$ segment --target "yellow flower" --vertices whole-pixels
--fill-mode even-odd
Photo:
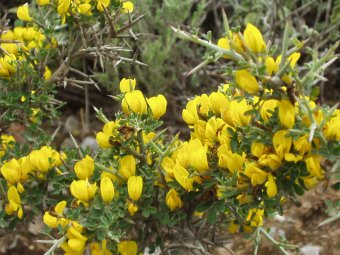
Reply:
[[[101,246],[100,248],[100,244],[96,242],[92,242],[90,245],[90,247],[91,255],[112,255],[112,254],[108,248],[107,250],[107,242],[104,238],[104,240],[102,240]]]
[[[292,103],[288,100],[285,99],[281,101],[279,105],[279,118],[281,125],[285,127],[286,128],[291,128],[294,126],[295,120],[295,108]]]
[[[219,92],[212,92],[209,96],[209,101],[210,99],[211,106],[213,110],[216,114],[220,114],[221,110],[229,104],[229,100],[227,98],[223,93]]]
[[[96,184],[91,184],[87,181],[89,180],[83,180],[75,181],[75,180],[71,183],[70,187],[70,191],[73,196],[77,199],[82,202],[88,203],[89,201],[93,199],[96,192],[97,188]]]
[[[132,217],[138,210],[138,206],[135,204],[129,201],[128,200],[127,207],[129,212]]]
[[[200,95],[202,96],[197,96],[192,100],[191,100],[187,103],[186,107],[182,112],[182,117],[185,122],[190,125],[194,124],[199,120],[199,116],[207,116],[208,114],[212,109],[211,110],[211,105],[209,97],[205,94]]]
[[[282,164],[281,161],[280,157],[275,154],[264,154],[259,158],[258,162],[261,166],[265,166],[269,167],[273,170],[277,170],[281,165]]]
[[[122,241],[118,243],[118,252],[122,255],[137,255],[137,248],[138,250],[137,243],[134,241]]]
[[[50,169],[61,164],[60,156],[59,153],[54,150],[50,147],[44,145],[41,149],[32,151],[29,156],[29,158],[31,162],[35,169],[45,173]]]
[[[292,153],[285,153],[284,159],[289,162],[293,162],[295,163],[302,160],[303,158],[304,157],[300,155],[296,155]]]
[[[79,13],[83,15],[92,15],[91,8],[93,7],[88,3],[83,3],[79,5],[78,8],[77,7]]]
[[[276,132],[273,137],[273,141],[274,149],[277,155],[282,159],[284,158],[286,153],[289,153],[292,143],[292,137],[289,136],[289,132],[286,130],[280,130]]]
[[[306,159],[305,160],[306,165],[307,169],[311,176],[314,176],[319,178],[322,179],[324,178],[324,174],[320,164],[321,158],[319,155],[312,155]]]
[[[72,225],[67,231],[66,237],[68,238],[68,241],[63,243],[61,246],[61,247],[65,252],[65,254],[73,254],[77,255],[79,254],[83,254],[85,250],[87,238],[86,236],[82,235],[81,230]]]
[[[7,195],[9,203],[9,204],[6,205],[5,210],[8,215],[10,215],[14,212],[17,212],[17,215],[19,219],[21,219],[23,215],[23,211],[21,205],[21,200],[19,194],[17,190],[14,186],[11,186],[8,190]]]
[[[58,226],[58,218],[54,216],[52,216],[49,212],[45,212],[44,216],[43,217],[43,222],[50,228],[57,228]]]
[[[110,4],[110,0],[97,0],[97,10],[101,12],[103,12],[105,8],[107,8]]]
[[[147,106],[145,98],[141,91],[137,90],[134,90],[134,91],[126,93],[124,98],[122,102],[122,108],[124,112],[124,113],[129,114],[132,112],[134,113],[145,114],[147,111]]]
[[[9,56],[7,55],[3,56],[5,57],[0,58],[0,77],[7,77],[11,76],[11,74],[15,73],[16,69],[16,64],[15,66],[16,60],[16,59],[15,55],[11,54]]]
[[[258,142],[253,142],[251,148],[251,152],[255,157],[259,158],[265,153],[269,150],[268,149],[265,145],[265,144]]]
[[[272,174],[270,172],[268,175],[268,180],[265,185],[267,189],[267,193],[268,197],[275,197],[277,193],[277,188],[275,180]]]
[[[129,179],[129,177],[135,175],[136,169],[136,162],[135,158],[131,155],[126,155],[128,156],[125,156],[119,160],[119,172],[125,180]]]
[[[240,53],[244,53],[242,42],[237,33],[230,33],[230,37],[232,41],[230,44],[227,37],[221,38],[218,41],[217,45],[222,48],[226,50],[230,50],[232,46],[232,48],[237,52]],[[224,56],[225,58],[229,58],[225,55]]]
[[[71,0],[58,0],[58,4],[57,11],[60,16],[61,16],[62,20],[62,24],[64,24],[66,20],[66,15],[68,12],[71,2]]]
[[[84,180],[90,178],[93,174],[95,165],[94,164],[94,160],[88,155],[87,155],[80,161],[76,162],[75,166],[74,167],[75,172],[78,178]]]
[[[123,78],[120,82],[120,89],[121,93],[123,93],[132,92],[135,88],[136,84],[136,80],[134,79],[129,79]]]
[[[220,38],[218,41],[217,46],[226,50],[230,50],[230,47],[228,39],[226,37],[224,38]]]
[[[153,118],[158,120],[159,118],[165,114],[167,105],[167,101],[165,97],[162,95],[158,95],[158,96],[147,99],[147,102],[152,112],[152,114]]]
[[[128,192],[130,199],[132,199],[134,201],[138,201],[140,198],[142,193],[143,187],[143,178],[140,176],[130,176],[127,183],[128,187]]]
[[[243,126],[247,126],[249,123],[251,119],[251,115],[246,115],[245,113],[253,108],[247,103],[248,102],[244,99],[240,100],[242,101],[233,100],[229,103],[231,104],[225,108],[221,111],[221,115],[222,119],[230,125],[234,127]]]
[[[235,76],[237,85],[243,90],[245,90],[247,93],[252,94],[257,93],[260,89],[260,87],[256,79],[250,72],[245,69],[241,70],[237,70]]]
[[[104,202],[108,204],[109,203],[113,200],[115,192],[113,184],[110,178],[106,177],[104,177],[101,179],[100,186],[100,193],[102,198]]]
[[[9,148],[12,148],[13,147],[12,143],[15,143],[15,141],[14,137],[9,135],[3,134],[0,137],[0,147],[1,147],[3,151],[5,151]]]
[[[260,185],[266,182],[268,176],[267,172],[264,171],[257,167],[255,163],[248,163],[246,166],[244,174],[251,179],[251,182],[253,186]]]
[[[323,128],[323,132],[327,140],[333,140],[340,141],[340,110],[338,109],[337,109],[326,123]]]
[[[199,119],[197,111],[196,102],[193,100],[192,100],[188,102],[185,109],[183,109],[182,113],[182,117],[184,121],[188,124],[192,125],[196,123]]]
[[[205,133],[204,135],[206,139],[210,142],[214,143],[218,141],[219,134],[221,131],[224,125],[226,125],[226,124],[222,119],[214,117],[210,118],[206,124],[205,129]]]
[[[261,106],[260,110],[260,114],[263,120],[263,121],[267,123],[275,110],[279,105],[279,101],[274,99],[270,99],[265,101],[264,101],[262,105]]]
[[[37,4],[41,6],[46,5],[48,5],[50,1],[48,0],[37,0]]]
[[[193,190],[193,183],[194,179],[193,178],[189,178],[189,172],[177,162],[176,161],[174,168],[174,175],[176,180],[185,190],[189,191]]]
[[[201,172],[207,171],[209,169],[207,157],[207,148],[203,146],[199,139],[194,139],[189,142],[189,145],[190,151],[188,152],[190,156],[189,157],[189,164],[198,171]]]
[[[274,60],[272,57],[267,57],[265,60],[266,71],[269,75],[273,75],[272,74],[277,72],[279,67],[279,66]]]
[[[108,148],[112,147],[112,144],[110,142],[111,140],[109,139],[113,138],[114,132],[116,128],[118,125],[118,123],[114,121],[109,121],[111,122],[106,123],[103,128],[103,132],[98,132],[96,136],[96,140],[98,144],[101,148]]]
[[[242,156],[236,153],[232,153],[234,154],[231,154],[227,162],[227,167],[229,171],[233,174],[236,171],[241,171],[243,169],[243,165],[245,162],[245,154],[243,155]]]
[[[308,139],[309,137],[310,136],[306,134],[300,137],[296,140],[293,141],[294,147],[295,150],[299,152],[300,155],[305,155],[307,153],[308,155],[311,151],[312,147],[311,141],[310,143]]]
[[[68,222],[69,221],[62,217],[62,215],[63,211],[66,206],[66,201],[61,201],[55,206],[54,210],[57,214],[57,216],[54,216],[49,213],[51,212],[45,212],[43,219],[44,223],[51,228],[57,228],[59,224],[62,225],[63,228]]]
[[[254,227],[261,226],[263,223],[264,210],[262,209],[252,208],[254,209],[250,209],[247,217],[247,221],[251,223],[249,224]]]
[[[217,153],[219,159],[218,160],[218,166],[225,169],[228,168],[228,163],[229,159],[232,154],[231,150],[226,144],[222,145],[218,148]]]
[[[23,171],[19,163],[16,159],[11,159],[11,160],[4,163],[3,164],[1,167],[1,173],[6,180],[9,184],[17,184],[17,183],[26,181],[28,177],[27,174],[27,172]]]
[[[172,211],[178,208],[178,209],[182,207],[183,205],[183,203],[178,193],[175,189],[171,188],[168,192],[166,196],[166,203],[167,205],[170,209]]]
[[[125,13],[129,13],[133,12],[134,8],[134,6],[132,2],[130,1],[125,1],[124,3],[123,1],[122,8],[122,12]]]
[[[90,245],[90,247],[91,255],[112,255],[112,253],[106,247],[106,243],[107,243],[105,239],[104,240],[103,239],[100,247],[100,244],[96,242],[92,242]]]
[[[33,20],[32,19],[29,14],[29,12],[28,3],[25,3],[25,4],[19,7],[17,11],[17,17],[21,20],[29,22]]]
[[[308,190],[309,189],[310,189],[314,187],[318,184],[320,183],[320,182],[319,178],[318,178],[314,176],[309,176],[304,178],[303,177],[304,184]]]
[[[250,23],[248,23],[244,32],[244,37],[246,44],[246,45],[249,49],[255,53],[257,53],[264,52],[266,48],[266,45],[263,39],[261,32],[254,26]]]

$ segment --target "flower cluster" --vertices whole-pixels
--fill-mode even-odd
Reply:
[[[28,62],[33,66],[37,66],[37,64],[30,60],[34,59],[34,55],[40,50],[44,48],[47,49],[56,46],[56,42],[55,39],[52,43],[48,43],[45,36],[38,28],[34,27],[23,27],[17,26],[13,30],[9,30],[1,34],[0,41],[1,42],[0,46],[5,55],[0,58],[0,77],[4,78],[8,78],[17,71],[19,65],[22,65]],[[42,75],[45,79],[49,79],[51,75],[50,69],[46,66],[42,73]]]
[[[22,195],[25,191],[25,184],[32,180],[36,179],[45,180],[47,175],[50,170],[59,166],[62,164],[62,160],[65,158],[65,154],[57,152],[50,147],[44,146],[38,150],[34,150],[29,154],[18,159],[12,158],[2,163],[0,170],[2,177],[6,180],[8,189],[7,196],[8,202],[9,202],[6,206],[5,210],[8,215],[10,215],[16,212],[19,219],[21,219],[23,215],[23,211],[21,205],[20,193]]]
[[[111,0],[59,0],[55,1],[45,0],[38,0],[37,3],[40,7],[45,6],[55,8],[61,20],[61,24],[65,24],[67,17],[74,15],[79,15],[92,16],[94,11],[103,12],[109,8],[111,3]],[[26,3],[18,8],[17,14],[19,19],[30,23],[34,19],[30,16],[28,3]],[[124,13],[131,13],[134,8],[133,3],[129,1],[121,1],[121,11]]]

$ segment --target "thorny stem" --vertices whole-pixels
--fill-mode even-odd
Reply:
[[[300,247],[296,245],[287,244],[279,242],[275,240],[261,227],[259,227],[258,230],[259,234],[261,233],[275,246],[283,253],[281,254],[287,255],[291,255],[283,248],[285,247],[296,248]]]
[[[233,60],[237,62],[244,61],[243,57],[239,54],[235,52],[223,49],[214,44],[211,43],[211,42],[204,40],[201,39],[196,36],[192,35],[181,30],[173,27],[170,28],[182,39],[188,40],[206,47],[214,50],[218,52],[222,53],[227,56]]]
[[[286,64],[287,54],[288,45],[289,37],[288,39],[290,27],[288,23],[288,21],[285,26],[285,28],[283,38],[282,47],[282,51],[281,53],[282,57],[280,65],[280,68],[284,68],[282,67]]]
[[[333,55],[335,50],[338,48],[339,44],[339,42],[336,43],[336,44],[331,47],[325,55],[313,64],[313,66],[307,74],[302,78],[300,86],[300,89],[307,86],[308,79],[319,73],[322,71],[321,68],[328,59]],[[326,64],[327,66],[334,62],[338,57],[337,55],[333,58]]]
[[[99,168],[100,170],[113,174],[118,178],[121,180],[125,180],[124,179],[117,170],[113,168],[114,169],[110,169],[105,166],[98,163],[95,163],[95,166]]]
[[[54,254],[54,252],[66,239],[66,238],[64,235],[63,237],[57,240],[54,240],[54,243],[52,247],[45,253],[43,254],[46,255],[50,255]]]
[[[71,132],[69,132],[69,134],[73,143],[77,150],[80,157],[83,158],[84,156],[81,150],[80,149],[79,145],[78,144],[73,136]]]

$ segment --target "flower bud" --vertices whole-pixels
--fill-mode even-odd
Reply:
[[[260,87],[255,77],[248,71],[244,69],[242,70],[237,70],[236,73],[236,82],[239,87],[243,90],[250,94],[252,94],[257,93],[260,89]]]
[[[134,6],[132,2],[130,1],[124,1],[122,5],[122,12],[125,13],[132,13],[134,9]]]
[[[130,199],[132,199],[134,201],[138,201],[140,198],[142,193],[143,185],[143,180],[141,176],[130,176],[127,183],[128,187],[128,192]]]
[[[128,210],[131,216],[133,216],[138,210],[138,206],[135,204],[129,201],[127,205]]]
[[[145,98],[141,91],[137,90],[134,90],[134,91],[126,93],[124,98],[122,102],[122,108],[124,112],[124,113],[129,114],[132,112],[134,113],[145,114],[147,111],[147,106]]]
[[[121,93],[123,93],[132,92],[135,88],[136,84],[136,80],[134,79],[129,79],[123,78],[120,82],[120,89]]]
[[[25,4],[19,7],[17,11],[17,17],[21,20],[29,22],[33,20],[32,19],[29,14],[29,10],[28,3],[25,3]]]
[[[70,191],[73,196],[77,199],[83,202],[87,203],[94,198],[97,188],[96,184],[91,184],[87,181],[89,180],[81,180],[77,181],[73,181],[70,186]]]
[[[249,49],[255,53],[259,53],[265,51],[266,45],[264,41],[261,32],[258,30],[259,29],[250,23],[248,23],[245,30],[244,31],[244,37],[246,44],[246,45]]]
[[[119,172],[125,180],[129,179],[129,177],[135,175],[136,167],[136,162],[135,158],[132,155],[128,155],[119,160]]]
[[[280,130],[276,132],[273,137],[273,141],[274,149],[277,155],[282,159],[284,158],[286,153],[289,153],[292,143],[292,137],[286,136],[290,134],[289,133],[287,130]]]
[[[277,192],[277,188],[275,180],[272,174],[270,172],[268,175],[268,180],[265,185],[267,188],[267,193],[268,197],[272,197],[276,196]]]
[[[189,172],[177,162],[176,163],[174,169],[174,175],[176,180],[185,190],[189,191],[193,190],[193,183],[194,179],[193,178],[189,178]]]
[[[163,95],[159,95],[156,97],[152,97],[146,100],[151,109],[153,118],[158,120],[159,118],[165,114],[167,105],[167,101],[165,97]]]
[[[166,203],[167,205],[170,209],[172,211],[183,206],[183,203],[178,193],[175,189],[171,188],[168,192],[166,196]]]
[[[281,125],[285,127],[286,128],[291,128],[294,126],[295,120],[295,108],[292,103],[288,100],[285,99],[281,101],[279,107],[279,118]]]
[[[118,243],[118,250],[119,254],[124,255],[137,255],[137,248],[138,250],[137,243],[134,241],[122,241]]]
[[[109,203],[113,200],[115,192],[113,184],[110,178],[106,177],[104,177],[101,179],[100,186],[100,193],[102,198],[104,202],[108,204]]]
[[[110,4],[110,0],[97,0],[97,9],[99,12],[103,12],[105,8],[107,8]]]
[[[41,6],[46,5],[48,5],[50,1],[48,0],[37,0],[37,4]]]
[[[93,175],[95,164],[94,166],[94,161],[89,155],[85,155],[87,156],[80,161],[76,162],[75,166],[74,167],[75,172],[78,178],[84,180],[89,178]]]
[[[83,4],[79,4],[78,8],[78,12],[83,15],[92,15],[91,8],[93,7],[88,3],[81,3]]]

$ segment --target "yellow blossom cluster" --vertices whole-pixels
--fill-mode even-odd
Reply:
[[[1,35],[0,40],[0,46],[5,55],[0,58],[0,77],[8,78],[16,71],[18,63],[28,61],[29,57],[32,57],[32,54],[37,51],[44,47],[45,48],[51,47],[51,45],[56,45],[55,39],[52,43],[47,43],[45,35],[38,30],[40,29],[33,27],[22,27],[18,26],[12,30],[8,30]],[[42,75],[43,75],[45,79],[49,79],[51,75],[50,69],[46,66],[44,71]],[[35,65],[36,63],[31,62],[31,65]]]
[[[38,0],[37,3],[40,6],[47,6],[55,8],[61,19],[61,23],[63,24],[66,22],[66,18],[73,15],[84,15],[89,16],[93,15],[94,10],[101,12],[107,11],[111,3],[111,0],[58,0],[54,1],[46,0]],[[29,22],[33,20],[29,12],[29,7],[27,3],[18,8],[17,14],[18,18],[24,21]],[[134,8],[132,1],[122,1],[122,9],[121,9],[123,13],[131,13]]]
[[[65,157],[65,154],[57,152],[50,147],[45,146],[37,150],[33,150],[29,155],[25,156],[18,159],[14,158],[7,160],[3,162],[0,168],[1,176],[6,180],[8,188],[7,198],[9,202],[6,206],[6,213],[10,216],[13,212],[17,212],[18,217],[21,219],[23,215],[21,204],[20,194],[24,192],[25,190],[24,186],[27,181],[34,177],[41,179],[46,178],[48,171],[52,169],[61,165],[62,161]]]

